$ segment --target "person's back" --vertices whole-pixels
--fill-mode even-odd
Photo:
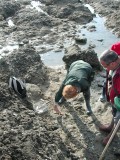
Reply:
[[[74,62],[73,62],[70,67],[67,75],[64,82],[65,85],[71,84],[75,85],[79,85],[83,87],[81,87],[82,91],[86,89],[90,86],[90,81],[89,82],[88,79],[90,80],[91,77],[91,73],[93,73],[93,70],[89,63],[82,61],[84,60],[79,60]]]
[[[78,70],[84,70],[88,71],[88,72],[92,70],[92,68],[90,64],[82,60],[78,60],[78,61],[73,62],[70,67],[69,69],[69,73],[71,70],[77,71]]]
[[[60,104],[64,102],[66,100],[74,97],[79,94],[77,93],[83,92],[83,95],[85,99],[87,111],[87,114],[91,114],[92,112],[90,104],[90,89],[91,81],[93,80],[94,74],[92,67],[88,63],[81,60],[80,60],[73,62],[70,67],[66,76],[59,89],[55,95],[55,102],[54,111],[55,109],[56,113],[61,114],[61,112],[59,108],[58,108]]]

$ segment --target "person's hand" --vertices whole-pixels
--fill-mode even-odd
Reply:
[[[61,111],[60,108],[61,107],[57,104],[55,104],[53,110],[54,108],[55,114],[64,115]]]

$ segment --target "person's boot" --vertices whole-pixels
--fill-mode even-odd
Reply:
[[[111,136],[111,134],[110,134],[104,138],[102,143],[104,146],[107,145],[108,142]]]
[[[87,115],[91,115],[92,113],[91,107],[90,104],[90,89],[89,89],[85,92],[83,92],[84,97],[86,105],[86,111]]]
[[[91,115],[92,113],[91,106],[89,105],[90,106],[86,106],[87,110],[86,113],[87,115]]]
[[[106,102],[106,97],[103,95],[101,95],[99,99],[101,102]]]
[[[104,82],[101,95],[99,99],[101,102],[105,102],[106,100],[106,83]]]
[[[114,124],[114,120],[113,118],[110,124],[111,125],[103,125],[99,126],[99,130],[105,132],[110,133],[112,131]]]

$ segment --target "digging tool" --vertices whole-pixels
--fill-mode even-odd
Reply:
[[[120,118],[111,136],[109,140],[102,153],[99,159],[100,160],[102,160],[111,142],[117,131],[120,125]]]

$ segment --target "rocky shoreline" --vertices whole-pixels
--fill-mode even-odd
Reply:
[[[84,3],[88,3],[94,7],[98,13],[109,18],[106,22],[107,27],[111,29],[116,35],[120,36],[119,23],[119,5],[120,1],[107,1],[87,0],[83,2],[75,0],[65,0],[61,1],[55,0],[40,0],[39,7],[42,5],[43,12],[39,8],[35,9],[31,4],[32,1],[28,0],[5,0],[0,2],[0,27],[0,50],[4,46],[8,44],[12,46],[17,45],[18,48],[10,52],[7,48],[2,52],[3,58],[0,59],[0,84],[1,88],[0,93],[0,144],[0,159],[3,160],[79,160],[98,160],[104,148],[101,143],[105,135],[98,130],[99,123],[109,123],[111,116],[111,110],[108,103],[103,104],[98,100],[102,89],[98,87],[98,83],[102,83],[104,79],[100,75],[101,67],[98,61],[94,48],[89,48],[84,51],[80,49],[78,42],[65,48],[64,44],[64,40],[66,37],[75,40],[76,24],[80,23],[85,25],[92,20],[94,16],[84,4]],[[94,68],[96,72],[95,78],[92,84],[91,91],[91,102],[93,113],[91,116],[87,116],[85,111],[84,100],[81,94],[73,100],[67,102],[62,106],[62,110],[66,114],[62,117],[54,114],[53,108],[54,100],[54,96],[66,73],[66,68],[77,59],[82,59],[88,61]],[[65,66],[57,69],[49,68],[45,66],[41,59],[40,53],[42,54],[52,49],[59,50],[65,49],[65,54],[62,60],[65,62]],[[9,92],[8,83],[10,76],[16,76],[26,81],[28,99],[22,99],[13,92]],[[120,138],[120,134],[118,133],[109,148],[105,157],[105,160],[115,160],[120,159],[113,154],[118,150],[120,145],[119,138]],[[36,108],[37,104],[39,107],[44,106],[48,109],[43,113],[39,113]],[[8,24],[8,19],[12,19],[14,25],[10,27]],[[29,109],[31,104],[35,110]],[[49,44],[54,47],[49,48]],[[77,38],[77,41],[82,40]]]

